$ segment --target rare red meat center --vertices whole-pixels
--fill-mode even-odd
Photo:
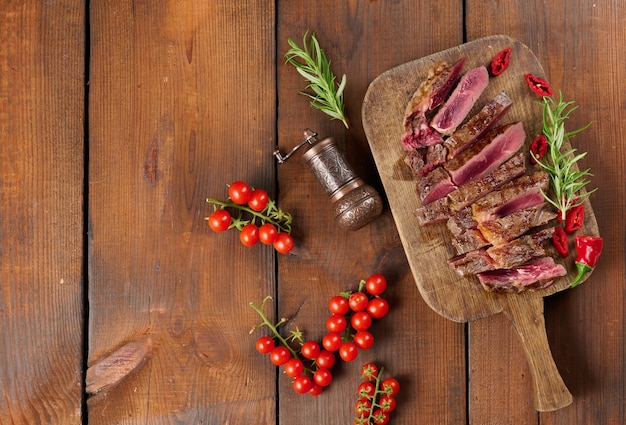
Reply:
[[[485,66],[480,66],[469,71],[464,74],[448,99],[435,115],[431,122],[431,126],[440,133],[446,135],[452,134],[456,129],[465,119],[474,105],[489,83],[489,75]]]

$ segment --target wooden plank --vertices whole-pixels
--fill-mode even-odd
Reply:
[[[260,301],[265,294],[274,295],[275,281],[274,252],[268,247],[243,248],[235,231],[218,234],[210,232],[204,219],[213,209],[204,201],[208,197],[227,199],[227,184],[241,178],[256,187],[266,187],[274,194],[275,94],[274,7],[272,2],[249,4],[227,1],[127,2],[91,1],[92,44],[90,110],[89,355],[88,388],[95,393],[88,401],[90,423],[275,423],[275,368],[257,353],[247,331],[259,320],[247,302]]]
[[[624,72],[619,63],[625,53],[623,25],[625,11],[616,5],[601,5],[597,2],[578,0],[565,4],[557,1],[516,3],[473,2],[469,6],[467,16],[468,39],[495,33],[507,34],[529,45],[538,56],[554,89],[562,91],[566,100],[574,100],[579,107],[568,123],[568,129],[575,129],[592,120],[592,127],[571,141],[574,148],[590,153],[581,163],[581,167],[590,167],[595,175],[591,187],[599,186],[600,190],[591,199],[600,231],[605,241],[601,262],[594,274],[581,287],[546,299],[545,310],[547,332],[554,358],[566,384],[574,396],[573,405],[555,412],[540,414],[541,424],[621,423],[625,421],[623,403],[625,396],[624,343],[622,337],[626,321],[623,303],[623,285],[625,274],[623,237],[625,230],[623,216],[626,188],[623,180],[625,152],[621,141],[624,137],[624,125],[619,114],[619,84]],[[469,413],[474,423],[489,423],[494,420],[516,423],[537,423],[536,418],[526,400],[520,398],[527,384],[523,355],[509,339],[509,326],[504,319],[500,323],[488,322],[471,325],[470,340],[473,355],[470,368],[482,372],[471,375],[473,397]],[[510,363],[505,370],[494,369],[480,353],[495,353]],[[489,403],[496,388],[501,388],[507,396],[508,403]],[[503,336],[498,344],[495,335]]]
[[[83,133],[85,4],[74,1],[58,1],[51,4],[40,2],[4,2],[0,7],[0,310],[0,409],[0,424],[81,424],[83,307],[83,229],[82,225],[84,140]]]
[[[279,314],[290,319],[287,330],[299,326],[308,338],[320,340],[325,333],[328,299],[342,291],[356,289],[360,280],[375,272],[385,274],[389,281],[387,296],[391,305],[390,315],[374,324],[375,347],[359,354],[355,362],[338,365],[332,385],[320,397],[303,397],[293,392],[290,379],[281,373],[279,380],[279,403],[280,423],[351,423],[354,417],[360,366],[368,360],[376,361],[385,367],[388,374],[397,378],[402,386],[392,424],[434,423],[466,424],[465,350],[464,327],[443,318],[432,311],[421,299],[408,266],[393,219],[387,206],[381,217],[365,227],[354,232],[342,230],[335,223],[330,203],[318,182],[296,153],[294,158],[279,166],[280,200],[285,209],[292,211],[300,245],[298,257],[279,258]],[[349,130],[309,106],[307,99],[299,94],[306,84],[291,65],[278,65],[279,118],[278,123],[279,146],[285,151],[301,140],[302,128],[311,127],[323,137],[332,136],[358,175],[383,192],[361,125],[361,105],[369,83],[387,69],[452,46],[462,43],[462,11],[458,3],[446,2],[347,2],[315,1],[306,3],[279,2],[278,57],[288,50],[287,38],[292,38],[300,44],[306,30],[314,32],[331,61],[335,75],[347,74],[346,110],[351,126]],[[429,36],[424,36],[424,27],[429,27]],[[433,16],[437,16],[437,25],[432,25]]]

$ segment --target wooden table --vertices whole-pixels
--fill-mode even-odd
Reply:
[[[290,1],[45,1],[4,1],[0,7],[0,244],[0,424],[352,424],[360,364],[377,360],[402,386],[392,424],[626,424],[625,264],[624,235],[626,136],[623,95],[626,10],[619,2],[581,0],[455,1],[419,2],[406,0]],[[555,412],[538,413],[533,406],[533,390],[527,362],[515,333],[503,315],[467,324],[454,323],[434,313],[420,298],[388,206],[376,221],[352,233],[336,226],[328,199],[316,179],[297,158],[279,166],[271,155],[276,144],[286,151],[300,141],[305,127],[335,138],[358,174],[383,192],[361,123],[361,105],[370,81],[391,67],[491,34],[506,34],[528,45],[539,58],[553,87],[581,106],[571,119],[572,128],[593,120],[592,127],[571,143],[589,154],[581,164],[592,168],[599,191],[590,198],[606,245],[599,267],[583,286],[545,299],[545,318],[552,355],[575,402]],[[248,304],[271,294],[270,319],[287,318],[284,333],[299,327],[307,338],[322,339],[329,297],[350,288],[372,273],[383,273],[389,280],[390,315],[374,325],[375,346],[353,362],[336,367],[333,385],[319,397],[295,395],[289,378],[254,350],[254,340],[264,332],[247,333],[260,319]],[[205,217],[211,212],[206,197],[226,198],[226,185],[240,178],[265,189],[294,217],[295,255],[277,255],[269,246],[242,247],[234,230],[218,235],[207,227]],[[347,74],[345,98],[350,130],[310,107],[302,94],[305,82],[284,59],[288,37],[300,41],[307,30],[315,32],[338,75]]]

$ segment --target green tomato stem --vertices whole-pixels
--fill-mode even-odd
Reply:
[[[263,321],[263,324],[270,328],[275,337],[277,338],[284,347],[288,349],[294,358],[299,359],[299,357],[296,352],[287,342],[278,331],[277,326],[285,322],[282,318],[276,326],[270,322],[263,312],[262,308],[258,306],[252,302],[249,302],[250,306],[258,313]],[[262,306],[264,306],[267,300],[272,298],[268,296],[262,301]]]
[[[272,224],[277,227],[280,231],[287,233],[291,233],[291,228],[280,220],[276,220],[265,214],[262,212],[267,210],[267,207],[261,212],[256,211],[248,207],[232,202],[223,201],[216,199],[211,198],[207,198],[205,202],[211,203],[222,206],[224,208],[230,207],[235,209],[249,213],[255,217],[260,219],[263,224],[268,223]],[[233,224],[233,227],[237,227],[240,231],[238,224],[244,222],[236,220]],[[245,222],[246,225],[249,222]]]

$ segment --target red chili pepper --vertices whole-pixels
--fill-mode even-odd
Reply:
[[[576,278],[571,282],[570,287],[575,287],[580,283],[585,275],[594,269],[602,251],[603,241],[602,237],[588,236],[576,236],[576,246],[577,256],[575,262],[578,272]]]
[[[547,153],[548,147],[547,139],[545,135],[540,135],[534,139],[530,146],[530,152],[534,155],[531,155],[531,163],[536,164],[537,161],[542,159],[545,155]]]
[[[506,70],[509,64],[510,60],[511,48],[507,48],[496,54],[496,55],[492,60],[491,65],[491,69],[492,75],[496,76],[500,74]]]
[[[565,229],[566,233],[573,233],[583,227],[584,221],[584,217],[585,207],[581,204],[569,209],[566,216]]]
[[[524,79],[525,78],[531,90],[535,93],[541,96],[552,96],[552,90],[549,84],[546,80],[529,73],[524,75]]]
[[[562,227],[556,227],[554,231],[552,239],[553,239],[553,244],[557,252],[560,256],[564,258],[568,256],[568,249],[569,251],[568,243],[568,239],[566,233]]]

